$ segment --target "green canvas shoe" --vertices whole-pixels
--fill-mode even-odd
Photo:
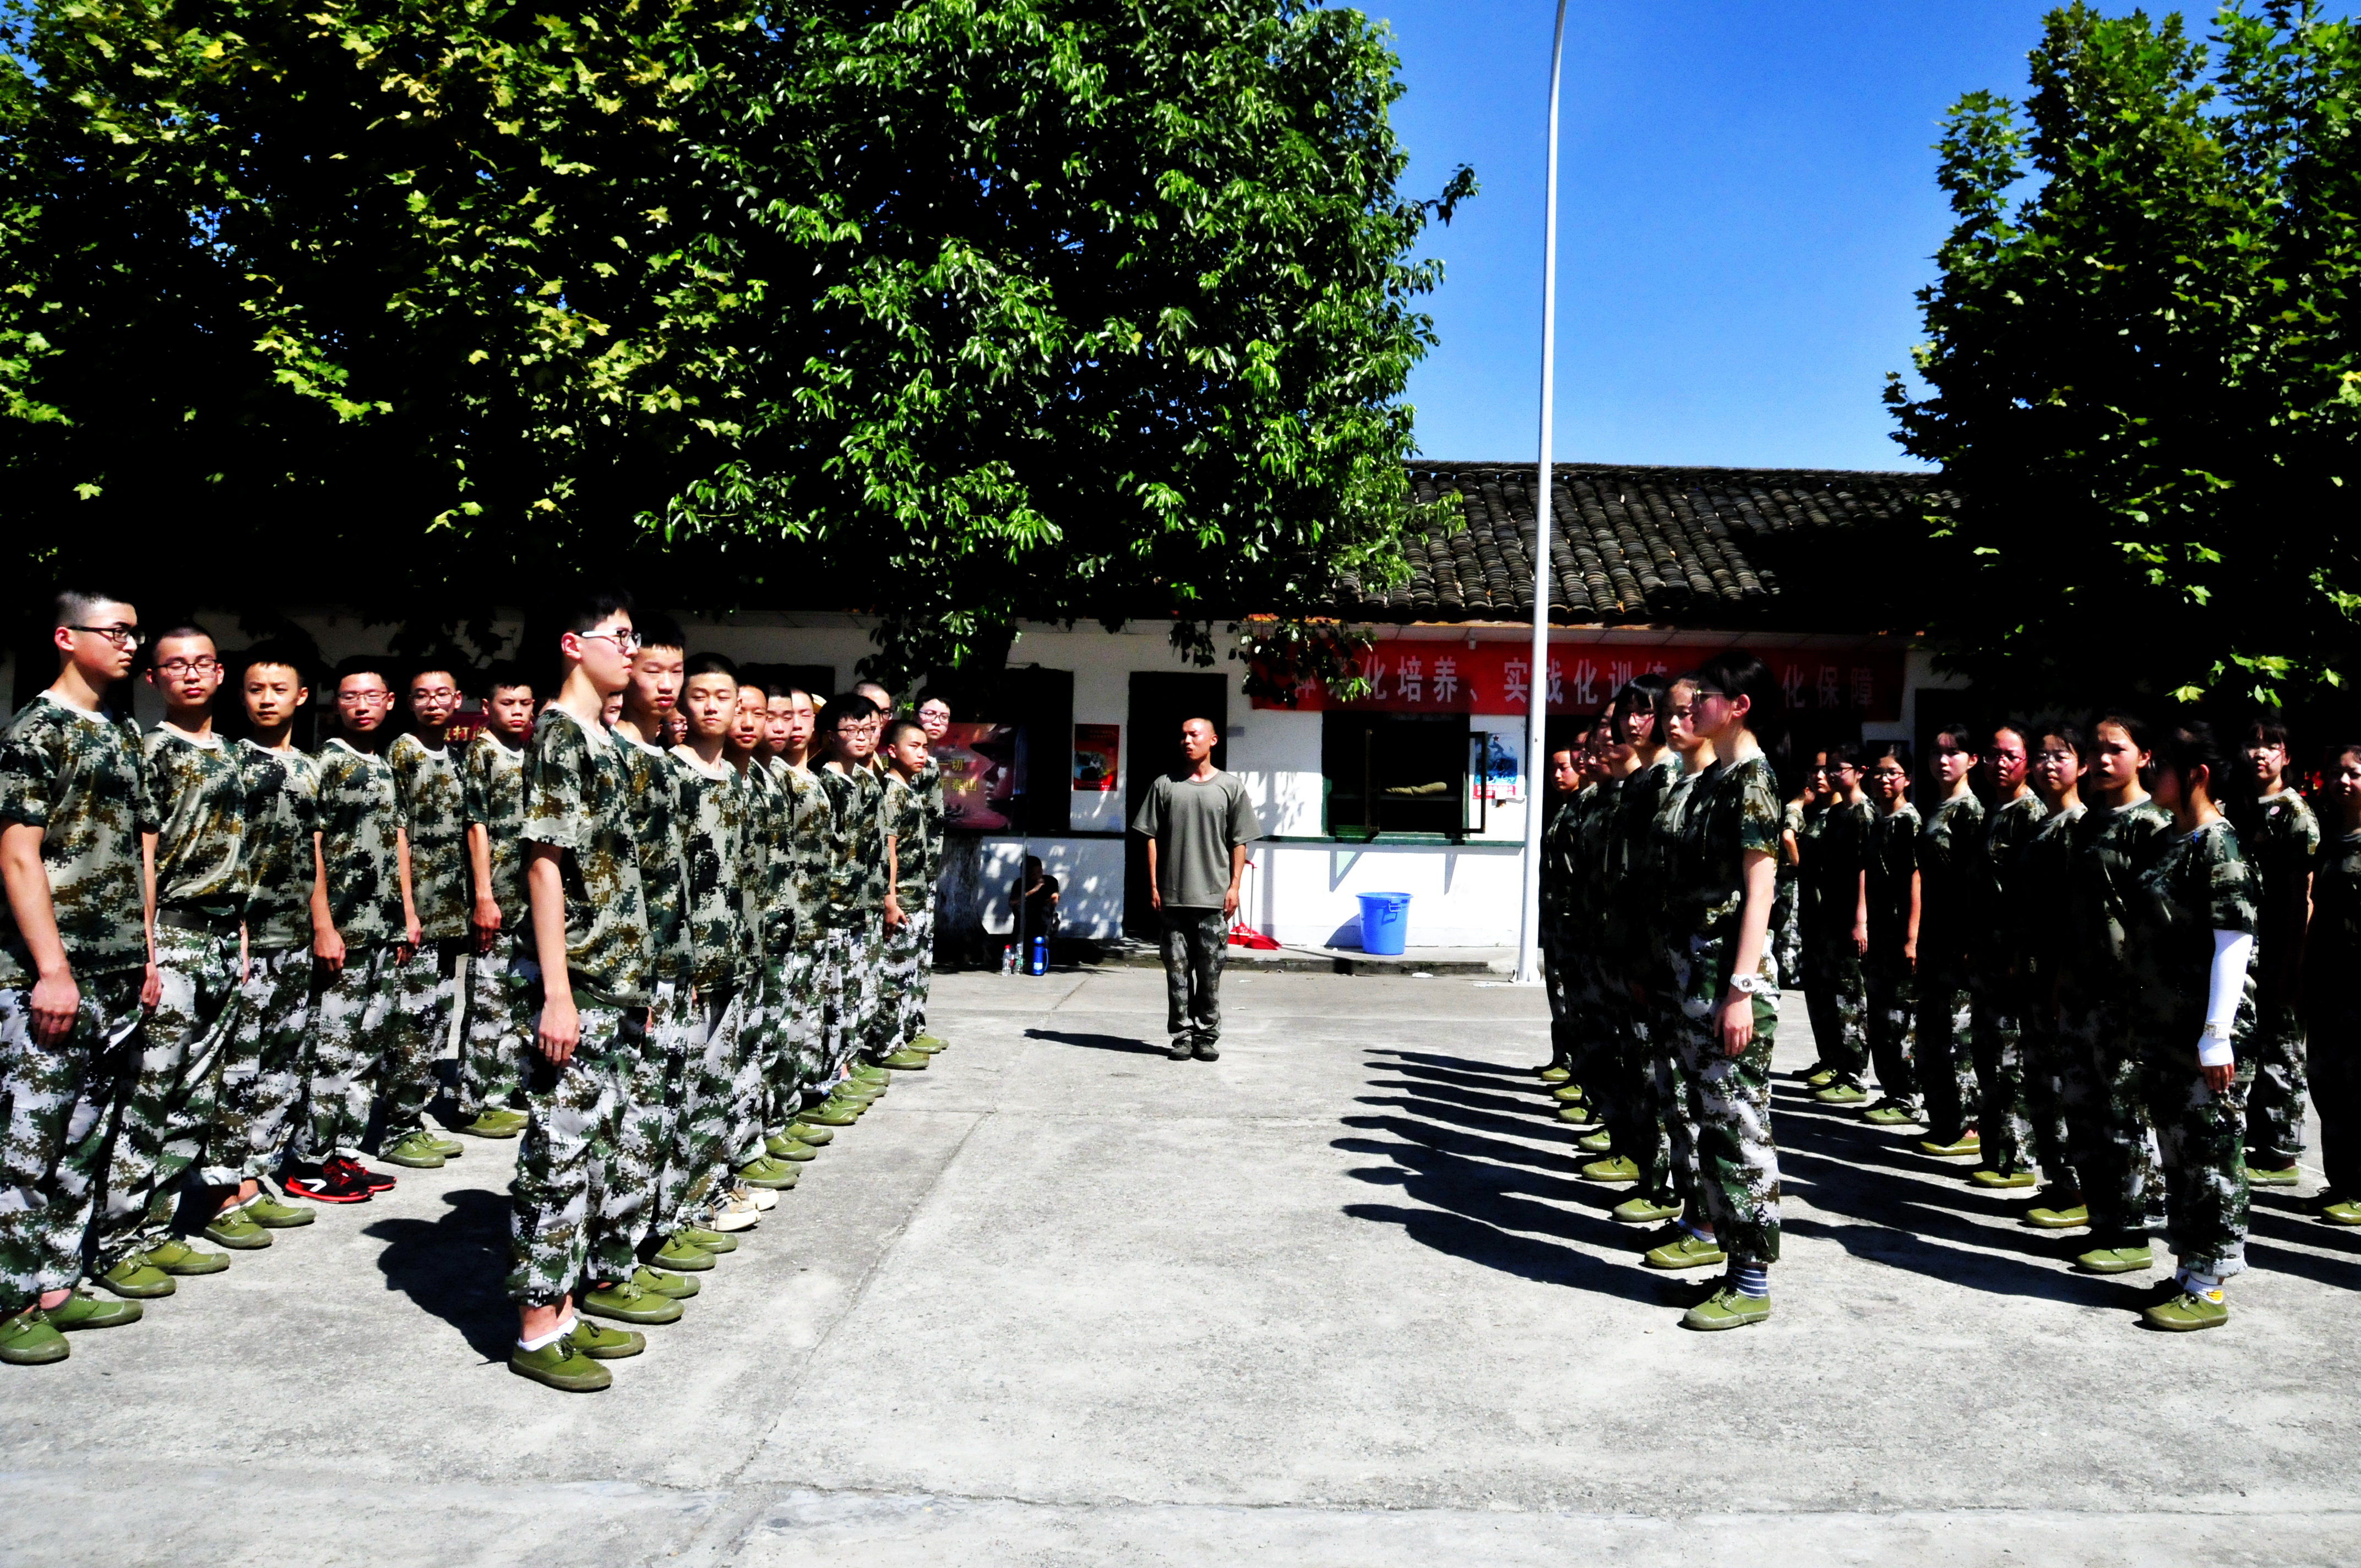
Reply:
[[[586,1292],[580,1299],[579,1310],[587,1314],[635,1325],[658,1325],[675,1322],[685,1314],[680,1301],[650,1293],[632,1283],[625,1282]]]
[[[676,1239],[685,1239],[710,1254],[725,1254],[736,1251],[739,1245],[733,1236],[715,1230],[697,1227],[686,1227],[676,1234]]]
[[[1956,1140],[1946,1143],[1929,1139],[1921,1141],[1918,1146],[1923,1153],[1938,1157],[1981,1157],[1982,1149],[1979,1132],[1971,1129],[1964,1133]]]
[[[1644,1254],[1643,1262],[1649,1267],[1664,1270],[1680,1270],[1726,1263],[1728,1255],[1716,1241],[1695,1235],[1685,1227],[1674,1226],[1667,1228],[1678,1234]]]
[[[909,1043],[911,1047],[927,1051],[930,1054],[939,1053],[950,1048],[950,1042],[939,1037],[930,1035],[921,1035]]]
[[[298,1228],[313,1223],[316,1217],[315,1211],[309,1205],[289,1204],[265,1192],[243,1206],[243,1211],[258,1225],[271,1230]]]
[[[232,1250],[258,1250],[269,1247],[273,1238],[240,1205],[219,1212],[202,1230],[203,1236],[217,1245]]]
[[[1862,1113],[1863,1120],[1872,1125],[1894,1126],[1919,1124],[1923,1119],[1917,1109],[1904,1102],[1888,1100],[1873,1105]]]
[[[816,1157],[817,1150],[788,1135],[774,1135],[764,1139],[765,1152],[774,1158],[799,1163],[808,1161]]]
[[[884,1068],[867,1061],[855,1061],[848,1069],[850,1080],[869,1082],[883,1088],[891,1083],[891,1074]]]
[[[95,1283],[115,1296],[136,1299],[156,1299],[172,1295],[178,1288],[170,1275],[148,1263],[144,1254],[135,1254],[123,1259],[97,1277]]]
[[[675,1300],[684,1300],[697,1295],[701,1288],[699,1282],[682,1274],[642,1265],[633,1274],[631,1283],[642,1290]]]
[[[25,1365],[54,1364],[68,1359],[71,1350],[60,1332],[39,1310],[27,1310],[0,1321],[0,1364]]]
[[[859,1111],[851,1105],[831,1100],[805,1112],[802,1124],[808,1124],[822,1131],[851,1125],[858,1118]]]
[[[1580,1084],[1569,1081],[1561,1084],[1550,1091],[1552,1097],[1563,1104],[1571,1104],[1585,1101],[1586,1091]]]
[[[2145,1309],[2141,1316],[2149,1326],[2168,1332],[2191,1332],[2217,1327],[2226,1323],[2230,1316],[2221,1290],[2206,1292],[2181,1291],[2169,1299]]]
[[[2319,1218],[2329,1223],[2346,1226],[2361,1226],[2361,1201],[2341,1200],[2323,1207]]]
[[[787,1130],[788,1136],[815,1148],[821,1147],[832,1141],[835,1133],[826,1127],[818,1125],[800,1117],[790,1124]]]
[[[1584,1135],[1576,1140],[1576,1147],[1583,1152],[1604,1156],[1611,1153],[1613,1142],[1612,1133],[1602,1130]]]
[[[1571,1071],[1563,1065],[1554,1064],[1535,1069],[1536,1076],[1543,1081],[1554,1085],[1564,1084],[1571,1079]]]
[[[68,1332],[125,1326],[141,1321],[145,1310],[135,1300],[104,1300],[87,1290],[77,1287],[58,1308],[45,1310],[43,1314],[59,1331]]]
[[[428,1131],[424,1135],[431,1146],[448,1160],[462,1157],[466,1151],[466,1146],[457,1140]]]
[[[1609,1184],[1630,1183],[1638,1181],[1641,1173],[1636,1161],[1629,1157],[1619,1156],[1589,1163],[1581,1168],[1580,1174],[1584,1179]]]
[[[574,1346],[567,1338],[559,1338],[533,1352],[513,1347],[509,1364],[512,1372],[561,1391],[586,1392],[602,1390],[611,1386],[611,1372]]]
[[[517,1137],[522,1127],[507,1119],[511,1113],[496,1110],[486,1110],[458,1129],[463,1135],[489,1139],[506,1139]]]
[[[849,1077],[836,1084],[829,1094],[832,1101],[846,1101],[863,1105],[882,1097],[887,1091],[884,1085]]]
[[[1861,1104],[1868,1099],[1867,1091],[1859,1086],[1848,1082],[1837,1081],[1817,1091],[1812,1097],[1816,1102],[1832,1106],[1848,1107]]]
[[[1823,1064],[1817,1064],[1804,1075],[1804,1082],[1814,1091],[1832,1086],[1838,1076],[1837,1069]]]
[[[643,1353],[647,1343],[644,1335],[633,1330],[613,1328],[577,1314],[574,1326],[563,1343],[582,1355],[597,1360],[620,1359]]]
[[[407,1135],[381,1151],[380,1157],[385,1162],[410,1168],[438,1168],[445,1164],[445,1158],[430,1135],[422,1131]]]
[[[928,1053],[910,1050],[906,1048],[884,1058],[882,1066],[895,1071],[911,1071],[925,1070],[930,1065],[931,1058]]]
[[[2089,1224],[2089,1212],[2086,1205],[2076,1204],[2064,1207],[2043,1206],[2030,1209],[2021,1222],[2031,1228],[2052,1230],[2078,1228]]]
[[[1769,1299],[1745,1296],[1733,1286],[1725,1286],[1701,1303],[1688,1310],[1681,1321],[1683,1327],[1693,1330],[1709,1332],[1739,1328],[1764,1321],[1771,1314],[1772,1305]]]
[[[713,1251],[697,1245],[683,1232],[669,1237],[653,1255],[653,1262],[660,1267],[678,1272],[708,1272],[715,1267]]]
[[[1969,1179],[1973,1185],[1989,1190],[2009,1190],[2029,1188],[2037,1185],[2037,1179],[2034,1172],[2026,1170],[2006,1172],[1982,1168],[1971,1172]]]
[[[2295,1165],[2290,1164],[2284,1168],[2258,1168],[2250,1165],[2245,1169],[2250,1187],[2292,1187],[2300,1184],[2300,1170]]]
[[[800,1176],[796,1166],[770,1157],[766,1155],[758,1157],[739,1168],[736,1178],[746,1185],[769,1190],[785,1190],[795,1186]]]
[[[1646,1194],[1625,1201],[1610,1210],[1610,1217],[1619,1223],[1632,1225],[1653,1224],[1678,1218],[1683,1207],[1676,1201],[1667,1201]]]
[[[192,1277],[218,1274],[229,1268],[231,1261],[225,1255],[207,1253],[192,1247],[179,1237],[170,1237],[147,1250],[145,1256],[147,1263],[169,1275]]]
[[[2147,1243],[2135,1245],[2095,1248],[2079,1255],[2073,1262],[2077,1268],[2092,1274],[2110,1275],[2143,1271],[2153,1267],[2152,1249]]]

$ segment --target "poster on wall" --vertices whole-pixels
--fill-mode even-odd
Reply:
[[[1012,805],[1022,784],[1017,726],[985,723],[953,723],[930,752],[943,773],[946,828],[972,831],[1004,831],[1013,826]]]
[[[1111,724],[1079,724],[1074,727],[1072,771],[1072,790],[1082,793],[1108,793],[1115,789],[1119,764],[1120,725]]]
[[[1479,787],[1492,804],[1514,803],[1522,800],[1521,754],[1523,737],[1509,732],[1489,732],[1480,737],[1483,744]]]

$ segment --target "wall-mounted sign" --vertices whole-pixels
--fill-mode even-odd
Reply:
[[[1299,687],[1296,709],[1513,715],[1529,711],[1534,682],[1530,645],[1483,641],[1471,648],[1454,642],[1396,641],[1378,643],[1366,657],[1364,672],[1372,685],[1369,696],[1346,703],[1333,702],[1316,679]],[[1904,655],[1900,650],[1830,651],[1756,649],[1779,683],[1786,713],[1892,723],[1901,716]],[[1715,650],[1620,650],[1609,645],[1554,648],[1543,674],[1544,698],[1551,712],[1596,713],[1626,681],[1645,673],[1670,674],[1700,662]],[[1283,706],[1259,696],[1253,700],[1257,708]]]
[[[1116,787],[1119,762],[1120,726],[1115,724],[1076,724],[1073,730],[1072,788],[1075,792],[1094,793],[1112,792]]]
[[[946,827],[968,830],[998,831],[1012,827],[1011,804],[1019,786],[1017,730],[1015,725],[954,722],[930,752],[943,773]]]

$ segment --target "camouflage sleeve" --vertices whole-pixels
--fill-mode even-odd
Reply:
[[[2234,831],[2224,822],[2216,832],[2202,835],[2196,851],[2207,860],[2204,888],[2209,923],[2213,930],[2251,934],[2257,930],[2259,887],[2251,864],[2246,861]]]
[[[578,851],[588,847],[591,835],[591,813],[587,784],[590,770],[587,740],[577,721],[561,712],[553,712],[538,726],[525,765],[525,806],[521,839]]]
[[[482,748],[483,742],[479,740],[471,742],[463,757],[460,767],[462,819],[465,824],[490,825],[486,785],[486,761]]]
[[[1739,840],[1741,852],[1754,850],[1775,856],[1779,853],[1784,819],[1773,790],[1771,772],[1767,762],[1757,759],[1754,765],[1743,769],[1741,784]]]
[[[396,738],[388,750],[388,762],[394,776],[393,805],[393,827],[405,831],[410,828],[412,806],[420,787],[420,773],[427,763],[423,747],[413,736],[406,734]]]
[[[23,735],[12,733],[0,740],[0,825],[16,825],[46,829],[49,822],[55,771],[53,757]]]
[[[153,771],[135,722],[126,718],[121,727],[126,743],[127,760],[133,774],[135,829],[141,834],[160,833],[163,826],[157,791],[152,781]]]
[[[2317,857],[2323,842],[2318,815],[2299,795],[2298,800],[2298,846],[2293,858],[2300,861],[2299,869],[2307,871]]]

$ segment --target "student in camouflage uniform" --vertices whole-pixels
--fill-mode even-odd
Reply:
[[[411,938],[394,970],[393,1044],[379,1090],[384,1105],[383,1158],[401,1166],[431,1169],[465,1152],[463,1144],[430,1131],[423,1117],[438,1088],[433,1068],[444,1050],[461,984],[461,970],[471,944],[465,794],[460,764],[445,740],[461,698],[456,681],[450,671],[429,667],[412,676],[407,697],[412,727],[392,740],[386,751],[401,804]]]
[[[1990,732],[1982,753],[1993,788],[1993,801],[1971,866],[1970,948],[1971,1047],[1978,1088],[1982,1160],[1970,1178],[1977,1186],[1997,1190],[2033,1187],[2035,1149],[2028,1109],[2023,1025],[2028,970],[2024,951],[2034,909],[2025,900],[2024,861],[2049,808],[2026,782],[2031,756],[2026,733],[2005,724]]]
[[[1883,740],[1868,747],[1867,789],[1874,808],[1864,849],[1864,891],[1868,907],[1868,948],[1864,956],[1867,1032],[1882,1094],[1862,1114],[1872,1124],[1899,1125],[1921,1120],[1911,1033],[1916,1004],[1915,978],[1920,917],[1920,879],[1916,861],[1921,818],[1907,798],[1911,763],[1906,744]]]
[[[2021,1032],[2026,1118],[2030,1128],[2030,1147],[2043,1183],[2024,1221],[2039,1228],[2070,1228],[2088,1220],[2071,1153],[2086,1139],[2070,1132],[2064,1091],[2067,1065],[2059,1024],[2074,949],[2070,906],[2074,859],[2086,810],[2079,795],[2088,742],[2078,726],[2053,716],[2034,724],[2030,775],[2047,811],[2026,847],[2020,872],[2009,887],[2019,920],[2017,950],[2023,968]]]
[[[1576,1075],[1572,995],[1574,978],[1572,924],[1575,908],[1587,894],[1580,881],[1577,799],[1584,787],[1578,746],[1567,746],[1553,751],[1548,759],[1554,802],[1543,831],[1539,883],[1539,948],[1543,962],[1544,994],[1550,1009],[1551,1060],[1536,1070],[1547,1081],[1560,1085],[1573,1080]]]
[[[821,1036],[830,1003],[823,994],[824,944],[819,938],[825,918],[832,808],[828,792],[811,764],[818,710],[809,693],[792,687],[772,705],[776,751],[768,762],[775,808],[765,844],[764,984],[776,994],[779,1026],[764,1070],[763,1107],[758,1131],[764,1154],[790,1160],[810,1157],[796,1147],[813,1128],[801,1122],[804,1095],[820,1089],[834,1074],[823,1056]]]
[[[1710,739],[1694,723],[1694,683],[1674,685],[1667,705],[1667,748],[1679,758],[1680,771],[1666,788],[1650,827],[1642,907],[1647,934],[1642,975],[1651,1073],[1665,1137],[1665,1166],[1658,1207],[1675,1208],[1694,1219],[1705,1212],[1697,1190],[1698,1134],[1682,1042],[1689,1024],[1682,1008],[1688,959],[1678,891],[1688,884],[1686,824],[1692,800],[1708,793],[1720,768]]]
[[[917,784],[929,762],[926,732],[916,720],[897,718],[885,726],[884,752],[889,767],[884,805],[892,868],[892,885],[887,894],[882,960],[884,1023],[879,1032],[880,1064],[896,1071],[926,1069],[929,1054],[909,1046],[920,1031],[923,1010],[923,956],[934,940],[936,862],[930,858],[930,838],[925,802]]]
[[[2294,1186],[2300,1179],[2296,1161],[2304,1149],[2305,1038],[2297,1005],[2305,923],[2310,910],[2312,868],[2321,846],[2321,826],[2306,801],[2284,783],[2289,756],[2287,729],[2275,718],[2262,718],[2247,726],[2243,760],[2250,791],[2226,792],[2223,802],[2260,884],[2257,1023],[2251,1049],[2240,1053],[2240,1071],[2246,1080],[2248,1178],[2257,1186]]]
[[[140,835],[157,829],[136,730],[104,712],[105,692],[128,674],[140,639],[132,606],[102,593],[60,593],[52,623],[61,667],[58,681],[16,713],[0,744],[0,1102],[8,1112],[0,1134],[0,1364],[36,1365],[66,1359],[64,1332],[137,1321],[137,1302],[105,1303],[77,1288],[95,1201],[104,1183],[108,1128],[135,1084],[144,1011],[160,992],[143,924]],[[173,1279],[134,1256],[113,1261],[107,1287],[122,1297],[171,1294]]]
[[[2248,1193],[2244,1152],[2246,1113],[2235,1054],[2253,1036],[2255,997],[2250,970],[2255,953],[2259,883],[2242,853],[2235,831],[2213,801],[2212,785],[2229,773],[2227,757],[2208,726],[2196,721],[2176,729],[2157,750],[2156,803],[2172,812],[2173,830],[2140,876],[2126,930],[2128,967],[2136,977],[2138,1093],[2158,1135],[2170,1243],[2178,1257],[2175,1297],[2147,1308],[2142,1316],[2155,1328],[2178,1331],[2207,1330],[2228,1321],[2223,1283],[2244,1268]]]
[[[1616,1029],[1607,997],[1608,975],[1602,958],[1606,907],[1613,893],[1604,878],[1608,844],[1625,779],[1630,749],[1613,744],[1611,725],[1604,716],[1587,728],[1587,740],[1576,758],[1583,784],[1575,797],[1570,872],[1575,888],[1560,936],[1562,960],[1571,971],[1571,1080],[1554,1090],[1561,1119],[1585,1131],[1585,1151],[1611,1151],[1613,1135],[1605,1129],[1611,1115],[1607,1103],[1622,1087],[1612,1067],[1617,1058]]]
[[[1610,711],[1611,740],[1624,772],[1603,847],[1600,883],[1615,894],[1606,900],[1599,930],[1604,992],[1611,1010],[1607,1023],[1615,1046],[1606,1066],[1617,1081],[1600,1101],[1607,1116],[1608,1157],[1585,1165],[1580,1173],[1589,1180],[1633,1184],[1633,1194],[1611,1211],[1616,1221],[1630,1224],[1653,1224],[1680,1212],[1654,1059],[1657,1036],[1648,982],[1654,973],[1654,934],[1643,891],[1652,885],[1654,821],[1681,771],[1681,759],[1665,743],[1671,684],[1653,674],[1637,678],[1617,692]]]
[[[523,1091],[533,1032],[533,955],[529,909],[522,881],[523,749],[533,727],[533,690],[519,671],[500,668],[487,676],[484,691],[485,721],[462,760],[462,812],[467,824],[473,943],[467,965],[467,1020],[459,1063],[458,1099],[462,1133],[488,1138],[513,1138],[522,1131],[526,1116],[514,1104]]]
[[[1697,1170],[1690,1212],[1646,1257],[1651,1266],[1676,1269],[1728,1263],[1721,1287],[1686,1314],[1683,1326],[1711,1332],[1763,1321],[1772,1310],[1767,1271],[1780,1255],[1779,1175],[1770,1116],[1770,1069],[1776,1031],[1778,985],[1767,943],[1783,825],[1775,778],[1749,722],[1771,712],[1778,686],[1769,668],[1755,655],[1733,650],[1707,661],[1694,678],[1676,685],[1674,715],[1712,747],[1716,768],[1699,779],[1683,814],[1671,900],[1672,965],[1679,1032],[1676,1044],[1688,1117],[1696,1126]]]
[[[207,1181],[236,1184],[206,1235],[222,1242],[231,1212],[264,1231],[305,1226],[315,1219],[311,1205],[283,1203],[262,1186],[262,1178],[276,1175],[287,1151],[306,1079],[314,919],[327,910],[316,844],[316,762],[291,742],[294,719],[311,702],[297,654],[266,644],[248,651],[237,663],[249,733],[236,748],[243,796],[242,915],[246,952],[231,1033],[224,1049],[218,1102],[205,1160]]]
[[[2068,892],[2072,943],[2061,972],[2059,1021],[2061,1086],[2071,1150],[2093,1245],[2078,1262],[2099,1271],[2124,1272],[2147,1267],[2147,1223],[2163,1185],[2154,1139],[2139,1093],[2140,1061],[2135,1022],[2138,977],[2127,960],[2131,908],[2141,877],[2171,848],[2173,819],[2141,786],[2140,773],[2149,762],[2144,727],[2127,715],[2112,714],[2092,726],[2086,788],[2095,798],[2078,826]],[[2037,1210],[2027,1220],[2047,1224]]]
[[[1808,777],[1795,795],[1784,804],[1782,814],[1782,847],[1778,860],[1770,938],[1771,953],[1783,988],[1800,991],[1802,976],[1802,936],[1804,892],[1801,875],[1801,845],[1809,812],[1819,805],[1818,795]]]
[[[542,994],[535,1067],[514,1182],[510,1297],[520,1305],[520,1336],[510,1364],[518,1374],[570,1392],[605,1387],[612,1379],[600,1361],[642,1349],[638,1333],[587,1323],[573,1311],[578,1286],[583,1313],[635,1325],[672,1322],[683,1315],[679,1301],[647,1292],[631,1281],[637,1264],[630,1234],[613,1223],[608,1188],[627,1128],[631,1077],[647,1040],[648,1000],[654,983],[647,916],[630,808],[631,780],[620,743],[601,724],[606,703],[624,691],[638,645],[627,597],[593,597],[577,608],[559,641],[566,674],[556,697],[537,721],[526,766],[526,864]]]
[[[1918,1147],[1939,1157],[1982,1156],[1977,1121],[1982,1096],[1972,1060],[1969,955],[1974,940],[1976,864],[1982,840],[1983,811],[1968,781],[1975,761],[1973,735],[1962,725],[1938,729],[1929,763],[1936,786],[1913,852],[1919,881],[1919,927],[1916,948],[1913,1060],[1931,1134]]]
[[[234,1026],[244,896],[244,799],[237,758],[214,729],[212,705],[224,675],[216,646],[201,628],[181,625],[159,636],[148,680],[164,696],[167,717],[143,741],[148,787],[159,820],[159,830],[142,835],[160,996],[146,1025],[137,1086],[122,1110],[95,1246],[103,1257],[138,1254],[170,1275],[217,1273],[230,1265],[226,1255],[194,1249],[172,1233],[184,1181],[201,1160],[214,1119],[225,1042]],[[269,1245],[260,1226],[234,1221],[214,1226],[224,1245],[247,1249]],[[235,1172],[214,1185],[236,1185]]]
[[[339,732],[324,744],[317,757],[316,823],[327,895],[326,922],[314,936],[315,966],[310,1008],[310,1072],[287,1190],[313,1201],[362,1202],[394,1180],[360,1166],[374,1085],[409,1080],[409,1064],[390,1058],[416,1046],[397,1017],[396,970],[416,948],[402,868],[405,840],[400,794],[392,768],[377,749],[393,706],[393,693],[379,664],[359,659],[344,665],[335,695]]]
[[[2361,743],[2341,746],[2329,758],[2323,807],[2334,833],[2314,863],[2313,903],[2303,970],[2303,1014],[2310,1042],[2310,1091],[2322,1124],[2321,1157],[2326,1187],[2310,1203],[2326,1223],[2361,1226],[2361,1004],[2350,979],[2361,970]]]
[[[832,698],[818,714],[818,730],[828,749],[828,760],[817,773],[829,804],[830,828],[827,908],[823,919],[825,961],[834,972],[829,986],[835,1005],[823,1022],[822,1054],[829,1082],[847,1074],[880,1083],[885,1070],[873,1066],[865,1073],[854,1060],[867,1038],[877,1009],[884,901],[889,875],[882,784],[868,764],[874,751],[876,709],[867,698],[852,694]]]
[[[1859,749],[1840,742],[1825,752],[1828,802],[1805,843],[1804,876],[1811,887],[1804,959],[1806,1008],[1819,1058],[1806,1078],[1817,1102],[1841,1107],[1860,1106],[1869,1098],[1864,1086],[1870,1064],[1865,959],[1870,942],[1865,871],[1875,813],[1861,788],[1863,773]]]
[[[944,744],[953,713],[946,697],[932,692],[921,692],[917,712],[930,751],[925,765],[913,784],[920,802],[928,862],[939,877],[945,861],[947,818],[944,773],[933,751]],[[907,1047],[932,1053],[949,1048],[949,1041],[931,1033],[928,1014],[935,953],[930,941],[919,953],[919,977],[913,991],[906,1021],[916,1029],[904,1043]],[[929,892],[929,908],[933,907],[934,894]]]

